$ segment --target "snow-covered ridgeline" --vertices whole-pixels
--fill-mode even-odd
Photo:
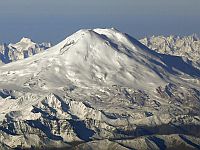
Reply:
[[[147,37],[140,40],[142,43],[151,49],[164,54],[169,54],[178,56],[182,56],[187,58],[193,61],[198,62],[200,63],[200,38],[195,34],[193,34],[193,35],[181,37],[177,36],[157,36]]]
[[[38,44],[32,41],[31,39],[27,38],[22,38],[20,41],[14,44],[11,43],[7,45],[8,44],[4,44],[0,45],[0,63],[4,63],[3,64],[19,60],[32,56],[45,50],[51,47],[51,44],[49,43],[44,43]]]

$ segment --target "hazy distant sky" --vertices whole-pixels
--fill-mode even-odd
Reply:
[[[82,28],[107,28],[114,27],[120,30],[120,31],[128,33],[134,37],[139,38],[148,35],[162,35],[160,34],[168,35],[172,34],[181,35],[186,35],[194,33],[200,34],[200,0],[0,0],[0,42],[15,42],[24,36],[31,38],[37,42],[48,41],[55,43],[65,38],[65,37]]]

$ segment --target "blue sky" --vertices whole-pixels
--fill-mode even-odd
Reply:
[[[55,43],[57,43],[74,32],[82,28],[98,28],[96,27],[107,28],[114,27],[120,30],[120,31],[128,33],[134,37],[139,38],[144,36],[159,35],[168,35],[172,34],[181,35],[188,35],[194,33],[200,34],[200,0],[127,0],[0,0],[0,42],[15,42],[24,36],[32,38],[35,42],[48,41]]]

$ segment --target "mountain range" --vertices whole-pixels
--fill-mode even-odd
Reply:
[[[195,66],[199,68],[200,66],[200,39],[196,34],[192,34],[194,35],[180,37],[178,36],[166,36],[168,37],[161,36],[157,36],[147,37],[140,40],[140,42],[147,46],[147,47],[160,53],[173,55],[177,56],[181,56],[187,58],[192,61]]]
[[[195,67],[200,67],[200,39],[196,34],[192,34],[194,35],[179,37],[181,36],[158,36],[146,37],[142,39],[139,40],[141,43],[148,47],[148,48],[160,53],[173,55],[176,56],[180,56],[185,57],[192,61],[193,65],[197,66]],[[0,59],[0,63],[3,64],[27,58],[43,51],[53,46],[52,44],[48,42],[44,42],[40,44],[34,43],[31,39],[27,38],[22,38],[20,41],[15,44],[9,43],[11,44],[0,44],[0,55],[1,55]]]
[[[22,60],[5,64],[0,66],[0,145],[1,149],[54,149],[58,148],[79,149],[172,149],[200,149],[200,71],[197,64],[198,60],[193,60],[189,58],[162,53],[156,49],[152,50],[149,43],[152,39],[144,39],[140,42],[126,33],[122,33],[116,29],[113,28],[109,29],[83,29],[78,31],[65,39],[56,45],[40,53]],[[31,42],[27,39],[22,39],[22,43]],[[155,44],[160,48],[162,44]],[[21,49],[22,54],[24,57],[24,50]],[[143,45],[142,42],[148,46]]]

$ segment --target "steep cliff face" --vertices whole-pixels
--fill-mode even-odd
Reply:
[[[180,57],[162,54],[149,49],[138,41],[126,34],[122,33],[115,29],[94,29],[92,30],[81,30],[68,37],[60,43],[44,52],[23,60],[7,64],[0,67],[0,137],[2,137],[0,146],[6,148],[38,148],[42,149],[53,148],[60,148],[89,149],[151,149],[180,148],[199,148],[200,126],[199,110],[200,104],[200,70],[194,67],[193,64]]]
[[[10,44],[6,45],[7,44],[0,45],[0,60],[2,64],[4,64],[19,60],[27,58],[36,54],[42,52],[47,49],[51,47],[51,44],[49,43],[43,43],[39,44],[35,43],[30,39],[26,38],[22,38],[18,43],[14,44]]]

